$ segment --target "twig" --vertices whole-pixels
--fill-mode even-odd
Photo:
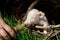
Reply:
[[[56,25],[52,25],[46,26],[36,26],[34,27],[42,29],[47,28],[53,28],[51,29],[56,28],[60,28],[60,24]]]
[[[39,0],[35,0],[28,8],[27,13],[29,11],[36,5]]]

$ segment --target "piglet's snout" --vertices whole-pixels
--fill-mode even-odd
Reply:
[[[30,26],[31,24],[32,23],[28,20],[27,19],[24,23],[25,25]]]

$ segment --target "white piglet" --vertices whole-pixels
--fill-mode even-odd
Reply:
[[[48,26],[49,24],[44,12],[40,11],[36,9],[34,9],[30,10],[27,14],[27,18],[24,23],[28,26],[32,25],[36,25],[36,24],[44,26]],[[47,34],[47,33],[44,29],[44,33]]]
[[[27,13],[27,18],[24,23],[27,25],[31,25],[31,24],[35,25],[36,24],[44,26],[48,26],[49,24],[44,12],[40,11],[36,9],[33,9]]]

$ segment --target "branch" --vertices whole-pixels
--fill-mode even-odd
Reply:
[[[49,25],[49,26],[35,26],[35,28],[37,28],[37,29],[50,29],[50,31],[48,32],[48,34],[47,34],[48,36],[57,35],[55,34],[56,33],[58,34],[60,32],[60,24],[57,25]],[[43,32],[42,33],[40,31],[37,32],[41,34],[44,34]],[[54,33],[54,34],[53,33]],[[52,34],[52,35],[51,34]]]
[[[39,0],[35,0],[28,8],[27,13],[29,11],[36,5]]]
[[[46,26],[36,26],[34,27],[42,29],[47,28],[52,28],[50,29],[56,28],[60,28],[60,24],[56,25],[52,25]]]

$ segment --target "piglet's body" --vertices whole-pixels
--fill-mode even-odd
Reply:
[[[29,26],[30,25],[35,25],[36,24],[44,26],[48,26],[49,24],[44,12],[40,11],[36,9],[34,9],[30,10],[27,14],[27,18],[24,23]]]

